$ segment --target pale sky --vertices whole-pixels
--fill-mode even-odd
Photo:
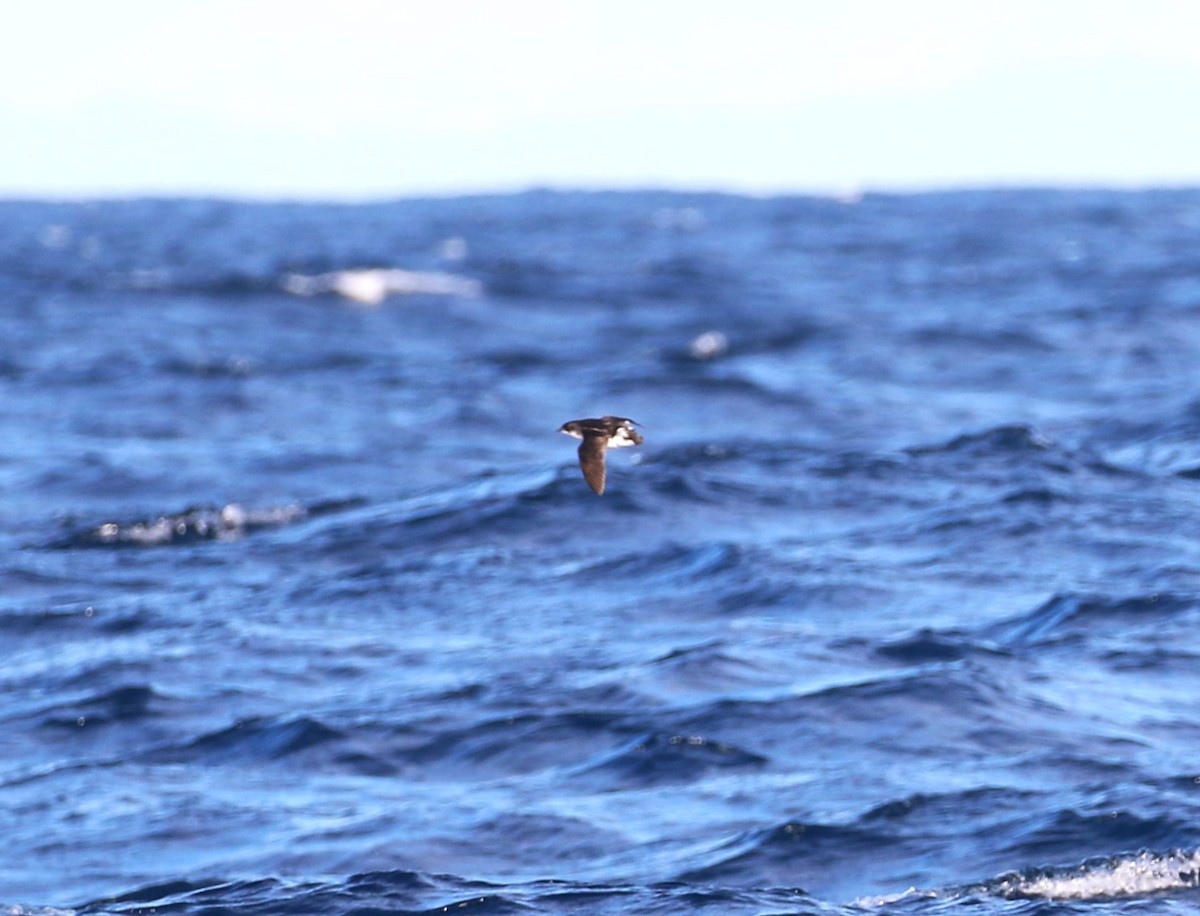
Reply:
[[[0,30],[0,196],[223,194],[254,197],[351,198],[514,190],[530,186],[695,188],[754,192],[896,190],[1005,184],[1138,186],[1200,183],[1200,5],[1196,0],[768,0],[423,0],[43,0],[7,5]]]

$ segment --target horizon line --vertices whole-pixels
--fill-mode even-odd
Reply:
[[[387,190],[341,191],[255,190],[234,187],[194,188],[135,188],[24,189],[0,187],[0,202],[85,203],[144,200],[179,201],[223,201],[249,203],[375,204],[400,201],[445,200],[520,196],[526,194],[652,194],[757,199],[810,198],[852,203],[869,196],[890,196],[899,197],[963,193],[1008,192],[1086,192],[1139,193],[1200,190],[1200,176],[1188,178],[1138,179],[995,179],[863,183],[834,186],[801,186],[754,187],[722,182],[686,184],[666,181],[624,182],[547,182],[506,183]]]

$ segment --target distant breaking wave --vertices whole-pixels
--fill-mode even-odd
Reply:
[[[89,547],[151,547],[192,543],[200,541],[216,541],[235,540],[261,529],[280,527],[318,515],[358,505],[358,500],[323,502],[313,506],[295,504],[257,509],[248,508],[233,502],[222,507],[195,507],[145,520],[131,521],[110,521],[73,533],[51,545],[60,548]]]
[[[982,884],[941,890],[922,890],[914,888],[899,894],[858,899],[856,905],[874,908],[915,900],[956,900],[984,895],[1017,900],[1056,900],[1101,901],[1128,898],[1141,898],[1200,887],[1200,850],[1159,853],[1145,851],[1132,855],[1091,859],[1073,867],[1035,869],[1007,874]]]
[[[1171,891],[1200,887],[1200,850],[1160,853],[1142,852],[1135,855],[1087,861],[1074,868],[1042,870],[1003,877],[987,888],[1008,897],[1086,900],[1140,896]]]
[[[374,268],[368,269],[336,271],[314,275],[288,274],[281,280],[281,287],[287,292],[301,296],[313,296],[335,294],[365,305],[378,305],[391,295],[427,295],[472,298],[480,297],[484,286],[476,280],[445,272]]]

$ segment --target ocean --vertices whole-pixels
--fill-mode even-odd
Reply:
[[[0,911],[10,914],[671,914],[1196,913],[1200,896],[1200,190],[996,189],[834,198],[640,192],[554,192],[346,204],[180,199],[0,203],[0,824]],[[607,492],[590,492],[562,422],[608,414],[636,419],[645,444],[609,453]]]

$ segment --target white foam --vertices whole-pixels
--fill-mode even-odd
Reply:
[[[469,250],[466,240],[460,236],[455,236],[444,239],[439,246],[439,254],[440,258],[446,261],[457,262],[461,262],[467,257]]]
[[[984,884],[937,890],[923,890],[913,887],[896,894],[858,898],[854,903],[858,906],[874,909],[913,899],[952,899],[983,894],[993,894],[1009,898],[1039,898],[1053,900],[1103,900],[1141,897],[1200,887],[1200,850],[1162,854],[1145,853],[1117,858],[1104,862],[1095,862],[1032,877],[1012,876]]]
[[[848,185],[835,190],[829,195],[831,199],[841,204],[853,206],[861,203],[865,196],[865,191],[862,187],[855,185]]]
[[[936,899],[938,895],[932,892],[920,891],[913,886],[903,892],[889,895],[859,898],[854,901],[855,906],[867,908],[878,908],[913,899]]]
[[[39,235],[39,240],[43,247],[54,250],[65,249],[72,241],[72,232],[69,226],[57,224],[50,224],[43,227]]]
[[[1085,865],[1074,871],[1026,879],[1022,878],[1006,880],[1000,889],[1007,895],[1035,896],[1051,899],[1087,899],[1138,896],[1180,889],[1200,887],[1200,850],[1159,855],[1144,853],[1098,865]]]
[[[686,232],[695,232],[704,228],[706,221],[702,211],[694,207],[662,207],[655,211],[652,220],[656,228],[680,230]]]
[[[482,294],[482,284],[476,280],[442,272],[374,268],[370,269],[339,271],[316,275],[288,274],[281,282],[282,289],[295,295],[310,296],[334,293],[365,305],[379,305],[390,295],[413,295],[418,294],[475,298]]]
[[[712,359],[724,355],[729,350],[729,342],[727,336],[719,331],[707,331],[694,338],[689,345],[689,353],[694,359],[701,360]]]

